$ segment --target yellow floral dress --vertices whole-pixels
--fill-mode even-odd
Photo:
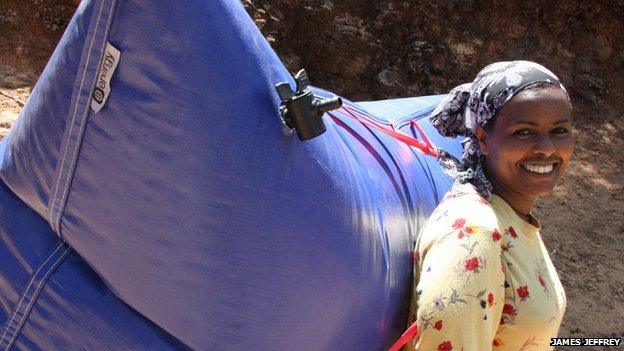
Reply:
[[[404,350],[448,351],[453,350],[475,351],[494,350],[550,350],[550,338],[556,337],[565,309],[566,302],[565,293],[539,233],[539,223],[532,219],[532,224],[522,220],[503,199],[495,195],[490,203],[482,198],[471,185],[462,185],[454,188],[436,209],[421,231],[414,254],[414,281],[409,324],[417,319],[420,325],[420,333]]]

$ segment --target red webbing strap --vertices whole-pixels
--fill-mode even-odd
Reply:
[[[439,158],[439,153],[438,153],[430,140],[419,125],[414,120],[409,123],[416,128],[422,137],[423,141],[417,139],[396,131],[382,124],[358,115],[350,108],[343,105],[342,109],[352,118],[363,124],[374,128],[398,140],[418,149],[425,154],[438,158]],[[398,351],[420,332],[418,322],[414,322],[389,349],[389,351]],[[333,114],[328,113],[332,118],[336,118]]]
[[[424,143],[431,147],[435,149],[432,143],[425,132],[415,120],[411,120],[413,121],[410,121],[410,125],[415,127],[422,137],[424,141]],[[437,155],[437,150],[436,153]]]
[[[400,141],[418,149],[423,153],[438,158],[439,155],[435,148],[417,123],[412,123],[423,137],[424,142],[392,129],[375,121],[363,117],[356,114],[351,108],[344,106],[340,108],[347,113],[351,117],[361,123],[374,128]]]
[[[414,322],[401,336],[390,348],[389,351],[398,351],[413,338],[417,335],[419,331],[419,327],[418,322]]]

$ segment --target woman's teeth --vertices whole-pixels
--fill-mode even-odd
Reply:
[[[523,165],[524,168],[531,172],[540,173],[550,173],[553,169],[554,168],[553,164],[549,165],[542,166],[538,165]]]

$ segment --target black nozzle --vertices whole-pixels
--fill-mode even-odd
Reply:
[[[318,116],[322,116],[323,113],[340,108],[342,105],[342,101],[341,97],[332,97],[334,98],[324,99],[318,99],[313,102],[313,105],[316,109]]]
[[[300,140],[308,140],[320,135],[327,130],[322,119],[323,113],[339,108],[342,104],[342,99],[339,97],[324,99],[317,98],[312,92],[307,90],[309,83],[308,77],[305,70],[301,70],[295,75],[295,79],[297,86],[297,90],[293,91],[288,83],[283,82],[276,85],[276,89],[281,100],[280,113],[283,122],[290,128],[296,129],[298,136]]]

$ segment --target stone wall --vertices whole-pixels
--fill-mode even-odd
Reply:
[[[456,0],[450,1],[429,1],[303,0],[299,1],[277,0],[243,0],[245,7],[292,72],[305,66],[314,85],[320,86],[356,100],[376,99],[444,93],[456,85],[473,79],[475,74],[488,63],[502,60],[525,59],[543,64],[560,76],[570,91],[575,105],[584,118],[612,119],[617,117],[622,109],[624,95],[619,87],[624,83],[624,1],[539,1],[535,0],[487,1]]]

